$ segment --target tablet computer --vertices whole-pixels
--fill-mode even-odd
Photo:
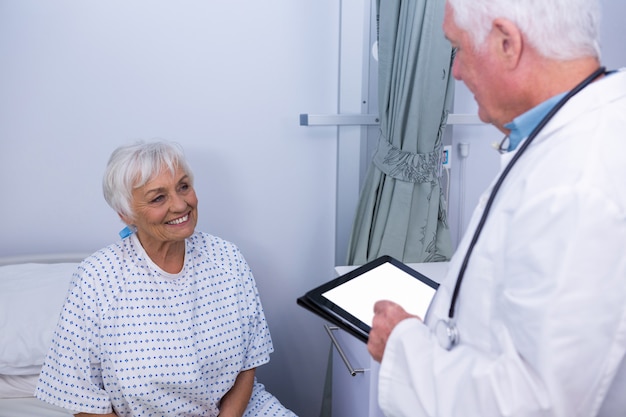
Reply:
[[[394,301],[400,305],[409,313],[424,318],[436,291],[438,287],[437,283],[394,258],[390,256],[382,256],[314,289],[297,299],[298,304],[350,333],[361,340],[367,342],[374,314],[373,309],[375,302],[382,299]]]

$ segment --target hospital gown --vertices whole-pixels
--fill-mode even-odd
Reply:
[[[268,362],[273,346],[254,279],[244,258],[236,246],[217,237],[197,232],[186,240],[186,251],[183,270],[177,274],[166,273],[151,261],[134,235],[96,253],[82,262],[75,275],[38,383],[36,395],[39,399],[75,412],[104,413],[115,411],[118,416],[218,416],[220,399],[229,391],[241,371],[257,367]],[[245,416],[294,416],[285,408],[255,380],[253,391]]]

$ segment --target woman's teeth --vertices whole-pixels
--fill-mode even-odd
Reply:
[[[189,216],[190,215],[186,215],[182,217],[168,222],[166,223],[172,225],[180,224],[188,220]]]

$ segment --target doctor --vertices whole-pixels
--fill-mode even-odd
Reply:
[[[367,350],[380,362],[379,403],[387,416],[622,416],[626,411],[626,162],[626,71],[606,72],[600,66],[598,40],[599,0],[447,0],[443,31],[457,51],[453,69],[454,78],[464,81],[477,100],[480,120],[497,126],[507,137],[502,143],[503,169],[482,197],[424,323],[389,301],[378,301]]]

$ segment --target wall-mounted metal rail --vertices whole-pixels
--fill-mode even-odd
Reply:
[[[363,126],[370,125],[378,125],[380,121],[379,115],[365,114],[300,114],[300,126],[340,126],[344,125],[349,126],[359,125]],[[480,120],[477,115],[469,114],[448,114],[447,125],[475,125],[484,124]]]

